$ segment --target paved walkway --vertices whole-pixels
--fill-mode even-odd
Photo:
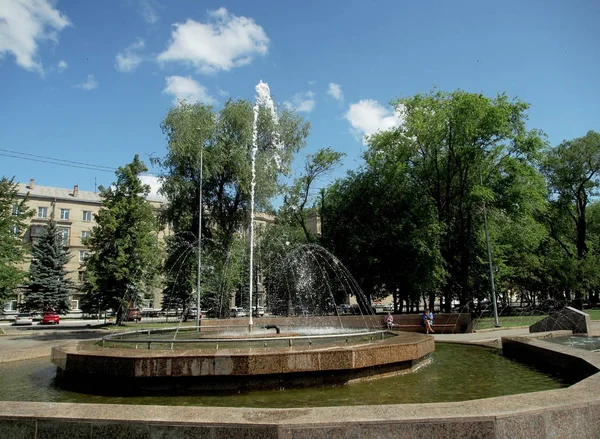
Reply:
[[[488,330],[481,330],[473,333],[459,334],[433,334],[436,341],[445,342],[443,341],[452,342],[479,343],[498,343],[502,337],[520,336],[529,334],[528,326],[523,327],[512,328],[496,328]],[[590,335],[595,336],[600,336],[600,320],[591,321]]]
[[[527,326],[520,328],[500,328],[492,330],[461,334],[433,334],[436,341],[475,343],[498,342],[502,337],[519,336],[529,334],[529,330]]]
[[[79,341],[98,339],[107,333],[107,331],[89,330],[85,332],[81,331],[64,331],[60,333],[56,331],[48,332],[29,332],[22,335],[9,335],[0,337],[0,363],[32,358],[49,357],[53,346],[71,345]]]

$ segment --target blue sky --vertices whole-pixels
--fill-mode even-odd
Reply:
[[[503,92],[531,103],[529,127],[545,130],[552,145],[600,128],[600,4],[596,0],[483,2],[479,1],[257,1],[126,0],[122,1],[38,0],[0,0],[0,153],[6,154],[6,150],[115,168],[129,162],[137,152],[147,163],[149,154],[163,156],[167,144],[159,124],[177,97],[220,105],[229,97],[253,99],[255,85],[260,79],[269,83],[275,101],[293,107],[313,125],[308,145],[297,160],[321,147],[328,146],[347,154],[344,165],[334,176],[361,165],[362,136],[398,123],[388,103],[395,98],[428,91],[434,86],[449,92],[458,88],[491,96]],[[106,185],[113,181],[114,173],[58,166],[0,155],[0,174],[25,182],[34,177],[38,185],[68,187],[79,184],[81,190],[94,190],[94,181]]]

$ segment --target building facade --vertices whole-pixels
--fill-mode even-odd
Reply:
[[[23,198],[28,197],[27,205],[34,213],[23,236],[26,242],[31,243],[40,237],[52,215],[62,235],[64,247],[70,251],[71,259],[65,267],[69,277],[73,282],[76,288],[71,297],[71,314],[80,314],[79,303],[81,294],[79,290],[85,280],[85,261],[89,254],[89,250],[82,241],[89,236],[95,224],[95,217],[101,206],[100,194],[96,192],[80,191],[77,184],[71,189],[58,188],[36,185],[33,179],[27,184],[18,183],[18,197]],[[12,300],[4,305],[4,312],[9,314],[17,311],[23,300],[24,291],[20,288]],[[146,297],[144,305],[150,307],[160,305],[160,292],[150,292],[150,297]],[[162,204],[161,200],[149,200],[155,209],[159,209]],[[26,263],[21,269],[28,271],[30,263]]]
[[[58,188],[37,185],[32,178],[28,184],[18,183],[18,197],[27,199],[27,207],[35,213],[28,221],[27,229],[23,235],[24,242],[32,243],[41,236],[49,220],[53,217],[62,235],[64,247],[70,251],[71,259],[65,267],[69,277],[76,287],[72,295],[70,314],[74,316],[81,314],[79,306],[81,294],[80,287],[82,287],[86,277],[85,261],[89,254],[89,250],[82,241],[89,236],[96,225],[95,216],[101,208],[101,198],[98,192],[80,191],[77,184],[71,189]],[[160,308],[162,303],[162,289],[146,292],[145,297],[142,301],[142,308]],[[256,238],[260,240],[261,230],[275,222],[275,216],[256,211],[255,216]],[[3,305],[4,314],[15,314],[23,301],[24,289],[17,289],[14,299]],[[259,306],[265,304],[266,294],[260,269],[256,274],[256,295]],[[308,227],[314,235],[320,235],[320,220],[315,214],[308,217]],[[147,198],[157,213],[163,205],[163,201],[157,198]],[[249,240],[249,228],[242,228],[239,234]],[[168,228],[158,233],[160,241],[170,232]],[[229,300],[232,307],[236,305],[235,295]],[[26,273],[29,269],[29,261],[22,268]]]

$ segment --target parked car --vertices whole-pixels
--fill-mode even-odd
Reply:
[[[247,315],[247,313],[245,309],[240,307],[234,307],[230,309],[230,317],[246,317]]]
[[[265,312],[265,308],[262,306],[257,306],[259,307],[254,306],[253,309],[253,316],[257,317],[261,317],[264,316]]]
[[[20,313],[16,315],[15,320],[15,325],[32,325],[33,323],[33,319],[32,314],[28,313]]]
[[[142,320],[142,316],[141,312],[139,308],[132,308],[128,310],[126,315],[124,319],[126,321],[134,321],[138,322]]]
[[[43,315],[43,316],[41,324],[56,324],[58,325],[60,321],[60,316],[57,314],[53,312],[48,312]]]

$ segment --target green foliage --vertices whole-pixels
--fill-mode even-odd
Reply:
[[[229,298],[235,293],[241,268],[238,232],[248,226],[250,206],[252,128],[253,114],[251,102],[229,100],[218,113],[208,105],[183,103],[170,109],[162,124],[162,128],[167,137],[168,147],[166,157],[152,160],[162,168],[162,191],[168,202],[161,218],[165,224],[169,224],[174,235],[167,246],[168,254],[165,267],[169,281],[164,303],[174,301],[186,306],[192,303],[196,282],[197,253],[192,250],[198,246],[200,184],[202,180],[203,213],[202,218],[202,241],[203,265],[213,267],[207,275],[208,283],[201,291],[206,295],[206,306],[226,311]],[[269,198],[276,194],[279,175],[288,173],[293,154],[303,147],[309,130],[309,124],[293,113],[284,111],[279,114],[279,123],[276,127],[268,111],[260,111],[258,121],[258,150],[256,160],[257,179],[255,199],[258,210],[269,208]],[[283,147],[279,149],[275,143],[275,130]],[[274,159],[275,151],[279,157],[279,168]],[[203,164],[201,177],[201,154]]]
[[[525,128],[527,104],[500,94],[495,98],[459,91],[448,93],[434,90],[428,94],[399,99],[393,103],[405,122],[399,128],[370,137],[364,170],[338,183],[328,194],[329,211],[324,219],[324,228],[329,240],[328,245],[336,251],[341,247],[346,257],[343,261],[359,272],[365,272],[360,285],[374,292],[378,289],[388,292],[405,291],[413,300],[426,293],[437,293],[443,298],[447,311],[454,298],[466,303],[474,297],[476,290],[485,291],[481,279],[487,264],[487,253],[481,240],[483,221],[482,209],[485,202],[499,229],[534,229],[538,232],[530,247],[535,247],[543,234],[532,216],[543,206],[544,183],[536,169],[536,160],[544,143],[540,133]],[[522,248],[517,242],[513,247],[506,243],[502,257],[508,280],[517,268],[516,248]]]
[[[341,163],[341,160],[345,154],[334,151],[330,148],[323,148],[318,150],[315,154],[309,154],[306,159],[304,173],[296,179],[290,187],[286,188],[283,206],[280,213],[288,222],[300,226],[305,236],[306,242],[314,242],[316,238],[309,229],[308,220],[309,208],[313,207],[312,214],[315,214],[314,204],[315,200],[314,195],[311,191],[315,182],[320,178],[328,174]]]
[[[70,308],[70,297],[74,290],[74,285],[68,277],[65,267],[71,258],[71,254],[65,247],[62,236],[52,216],[39,239],[33,243],[32,252],[32,259],[29,270],[29,280],[24,297],[23,310],[41,312],[52,310],[61,314],[66,313]]]
[[[13,290],[22,283],[26,274],[19,266],[24,263],[27,250],[23,240],[23,235],[26,230],[26,219],[31,217],[34,212],[27,207],[27,198],[19,198],[17,184],[12,180],[2,176],[0,180],[0,305],[14,296]]]
[[[92,309],[104,309],[111,308],[117,312],[117,322],[121,321],[124,312],[130,304],[136,304],[147,289],[154,286],[160,262],[157,235],[157,221],[151,205],[145,198],[150,191],[150,187],[141,183],[138,175],[148,170],[137,154],[131,163],[119,168],[116,172],[117,181],[109,188],[100,187],[100,195],[102,199],[102,206],[95,217],[96,223],[86,243],[92,253],[86,264],[88,277],[85,288],[87,293],[86,300]]]
[[[597,196],[600,183],[600,134],[591,130],[583,137],[564,142],[546,152],[543,163],[543,171],[547,178],[550,191],[549,203],[550,209],[545,218],[552,238],[557,249],[557,255],[561,261],[557,264],[559,284],[567,293],[567,300],[573,291],[578,300],[589,294],[597,296],[598,281],[597,266],[599,256],[598,247],[594,244],[598,237],[590,234],[590,230],[598,231],[592,222],[597,220],[597,216],[590,218],[588,208],[593,199]]]

